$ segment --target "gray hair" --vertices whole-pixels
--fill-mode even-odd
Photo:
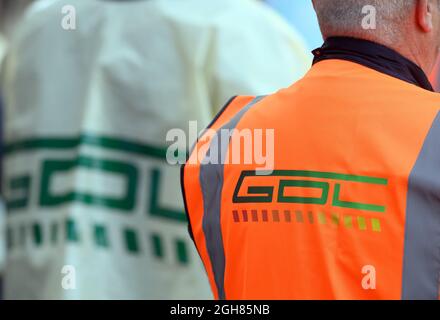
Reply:
[[[379,37],[386,41],[393,41],[398,36],[402,37],[402,23],[404,23],[413,9],[415,4],[415,0],[314,0],[314,3],[322,33],[325,38],[331,36],[339,35],[358,36],[373,38]],[[376,14],[376,23],[377,29],[373,30],[367,30],[361,25],[367,14],[363,10],[366,6],[370,6],[374,7]]]

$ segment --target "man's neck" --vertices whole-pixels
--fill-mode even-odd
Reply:
[[[315,57],[314,64],[324,60],[334,59],[345,60],[357,63],[415,85],[430,91],[434,91],[424,71],[414,62],[389,47],[368,40],[349,37],[328,37],[323,46],[313,51]]]
[[[370,41],[384,46],[388,48],[393,50],[412,62],[422,69],[425,74],[430,74],[434,65],[436,61],[436,57],[433,57],[431,62],[427,62],[425,58],[426,53],[424,52],[423,47],[419,45],[419,41],[414,40],[410,34],[405,34],[404,41],[400,40],[390,39],[384,36],[378,36],[372,33],[368,33],[364,34],[341,34],[325,36],[325,39],[333,37],[347,37],[360,39]],[[417,46],[409,46],[408,43],[413,43]]]

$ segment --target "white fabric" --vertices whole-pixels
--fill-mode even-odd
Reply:
[[[5,245],[5,241],[2,239],[5,239],[5,213],[3,200],[0,194],[0,278],[2,277],[5,265],[6,249]],[[1,66],[5,52],[6,52],[7,44],[6,40],[2,34],[0,34],[0,66]],[[0,297],[1,295],[2,290],[0,287]],[[0,100],[2,99],[0,94]],[[0,124],[0,128],[2,127]],[[1,109],[0,112],[2,112]]]
[[[185,223],[151,214],[153,197],[159,202],[155,205],[174,211],[183,211],[179,178],[179,167],[168,165],[163,159],[130,151],[127,143],[114,143],[115,139],[143,146],[166,147],[165,133],[172,128],[187,129],[189,120],[197,120],[200,129],[207,125],[222,105],[233,95],[267,94],[289,85],[303,75],[311,62],[302,42],[286,23],[262,3],[250,0],[169,0],[129,1],[63,0],[30,11],[14,35],[2,78],[6,110],[6,140],[8,144],[28,139],[75,139],[81,135],[88,135],[71,146],[62,141],[63,148],[27,148],[8,154],[5,163],[5,189],[9,201],[24,197],[25,189],[10,190],[10,180],[22,176],[30,175],[30,192],[27,206],[9,211],[7,221],[12,242],[7,261],[5,294],[7,298],[66,299],[148,299],[152,298],[193,299],[212,297],[202,265],[189,237]],[[109,207],[97,198],[122,198],[128,188],[127,176],[101,168],[103,160],[121,164],[137,178],[134,208],[126,210]],[[43,169],[52,165],[67,166],[51,175],[47,192],[54,197],[71,199],[58,205],[48,205],[43,190],[45,174]],[[64,30],[61,26],[63,6],[72,4],[76,11],[76,30]],[[96,225],[106,227],[108,247],[100,247],[94,235]],[[127,228],[136,239],[136,252],[128,251]],[[75,222],[75,235],[67,236],[66,218]],[[103,137],[113,139],[108,148],[96,140]],[[66,264],[75,267],[74,278],[70,269],[62,269]],[[94,204],[87,203],[87,196],[94,195]],[[159,188],[156,199],[151,184]],[[182,247],[188,251],[188,257],[182,256]],[[52,225],[58,225],[58,234],[52,230]],[[162,249],[157,251],[158,240]]]

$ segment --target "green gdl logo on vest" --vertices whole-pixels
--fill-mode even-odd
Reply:
[[[280,203],[325,205],[330,204],[335,207],[382,213],[386,212],[386,206],[380,204],[376,204],[344,201],[340,199],[341,188],[344,182],[351,182],[364,184],[363,187],[384,186],[388,186],[388,180],[382,178],[325,172],[286,170],[277,170],[268,175],[259,175],[257,171],[243,171],[241,174],[236,186],[233,197],[233,203]],[[321,195],[317,197],[295,196],[285,194],[287,188],[299,188],[309,192],[313,190],[321,190]],[[240,192],[245,182],[248,186],[246,196],[239,196]],[[330,190],[330,185],[334,185],[332,196]],[[277,195],[273,195],[276,188],[278,191]],[[252,181],[247,182],[248,178]],[[259,182],[257,186],[255,182]]]

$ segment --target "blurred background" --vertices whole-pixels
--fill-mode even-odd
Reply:
[[[188,132],[189,121],[197,121],[198,131],[203,130],[231,96],[269,94],[290,85],[303,76],[311,66],[312,58],[310,51],[320,46],[323,42],[310,0],[36,0],[0,0],[0,96],[1,152],[0,259],[1,297],[5,299],[212,299],[209,284],[202,265],[188,232],[180,188],[180,167],[166,162],[167,132],[176,128]],[[194,142],[189,138],[180,147],[187,151]]]

